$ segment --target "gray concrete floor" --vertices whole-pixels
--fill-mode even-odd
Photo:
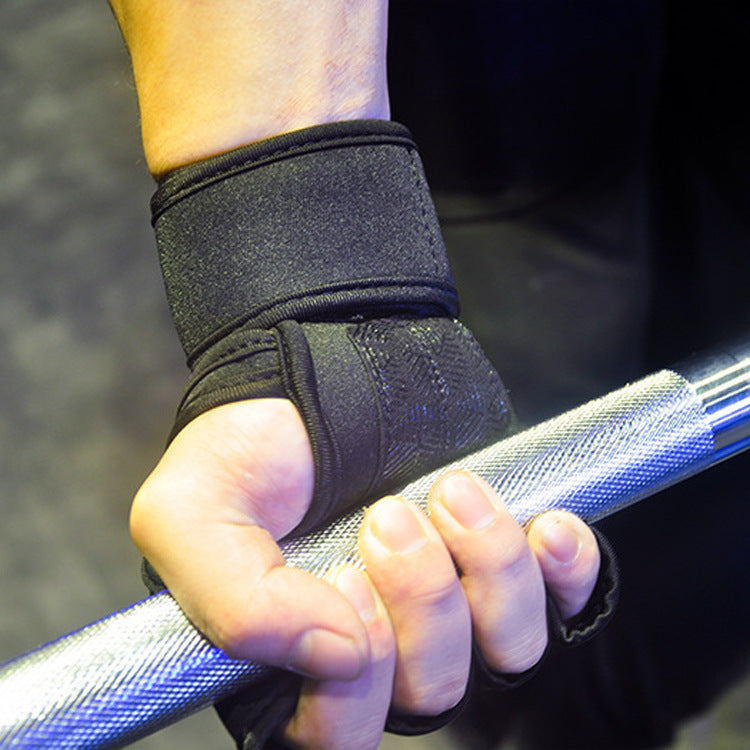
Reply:
[[[0,662],[142,597],[138,557],[127,535],[127,514],[131,497],[158,457],[184,378],[182,359],[165,304],[149,226],[148,201],[153,188],[141,153],[136,105],[127,57],[105,0],[5,0],[0,7],[0,508]],[[675,748],[731,748],[750,747],[746,689],[739,689],[711,714],[686,727]],[[136,744],[144,750],[230,747],[229,741],[211,713],[207,711]],[[444,733],[421,739],[386,739],[384,748],[447,750],[454,746]]]

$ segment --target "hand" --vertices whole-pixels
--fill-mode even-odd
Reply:
[[[134,540],[155,567],[192,621],[230,655],[294,669],[309,676],[295,715],[284,730],[285,737],[305,747],[376,747],[389,707],[408,714],[436,715],[458,703],[465,689],[470,660],[472,631],[491,668],[507,672],[522,672],[538,661],[547,643],[544,584],[546,580],[565,617],[572,616],[586,603],[598,574],[599,552],[593,536],[584,523],[564,513],[545,514],[533,524],[527,537],[484,482],[462,473],[447,474],[433,487],[429,499],[430,519],[398,498],[385,498],[368,511],[358,541],[368,574],[348,568],[333,572],[334,587],[304,572],[285,567],[276,540],[291,530],[305,513],[312,493],[312,458],[305,430],[292,404],[281,399],[266,399],[226,405],[202,414],[179,434],[134,501],[131,523]]]

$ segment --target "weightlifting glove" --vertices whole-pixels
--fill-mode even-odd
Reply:
[[[498,439],[509,427],[510,411],[504,386],[469,332],[457,321],[458,301],[442,238],[418,153],[407,128],[387,121],[356,121],[315,127],[279,136],[175,171],[161,182],[152,202],[153,220],[169,304],[192,373],[172,431],[172,437],[200,413],[229,402],[260,397],[285,397],[296,405],[306,426],[314,455],[315,485],[311,507],[296,532],[305,531],[466,452]],[[248,695],[225,702],[219,710],[240,747],[257,747],[294,708],[295,699],[286,700],[299,678],[288,674],[265,689],[275,698],[269,706]],[[433,719],[391,716],[388,727],[406,733],[432,730],[457,712]],[[160,584],[146,568],[152,590]]]

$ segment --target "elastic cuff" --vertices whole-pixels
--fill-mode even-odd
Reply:
[[[563,621],[557,606],[552,597],[548,595],[548,617],[550,636],[564,646],[575,647],[591,639],[603,629],[613,617],[616,610],[620,592],[619,569],[613,547],[607,538],[596,527],[591,528],[598,542],[601,558],[600,572],[594,589],[584,609],[572,618]]]
[[[478,647],[474,643],[474,662],[475,672],[478,679],[482,680],[485,684],[489,683],[492,687],[501,690],[512,690],[524,684],[536,675],[543,663],[546,659],[550,649],[550,643],[548,642],[546,649],[539,660],[531,668],[519,673],[513,673],[501,672],[490,668],[479,651]]]
[[[499,672],[490,668],[475,645],[474,652],[474,659],[479,675],[496,688],[508,690],[518,687],[531,679],[539,669],[546,658],[553,642],[566,647],[575,647],[591,639],[603,629],[614,615],[619,597],[619,571],[613,547],[607,538],[596,527],[591,527],[600,549],[601,561],[600,569],[596,584],[587,604],[579,614],[564,621],[551,594],[547,593],[547,621],[549,637],[549,643],[542,657],[533,667],[521,673],[509,673]]]

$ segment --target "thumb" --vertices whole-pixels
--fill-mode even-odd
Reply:
[[[226,405],[200,416],[178,435],[135,498],[131,512],[131,532],[136,545],[151,562],[191,621],[214,643],[232,657],[287,668],[318,678],[346,680],[358,676],[370,656],[366,631],[353,606],[331,586],[306,572],[287,567],[275,538],[291,529],[305,512],[312,490],[312,459],[305,431],[293,405],[282,400],[270,399]]]

